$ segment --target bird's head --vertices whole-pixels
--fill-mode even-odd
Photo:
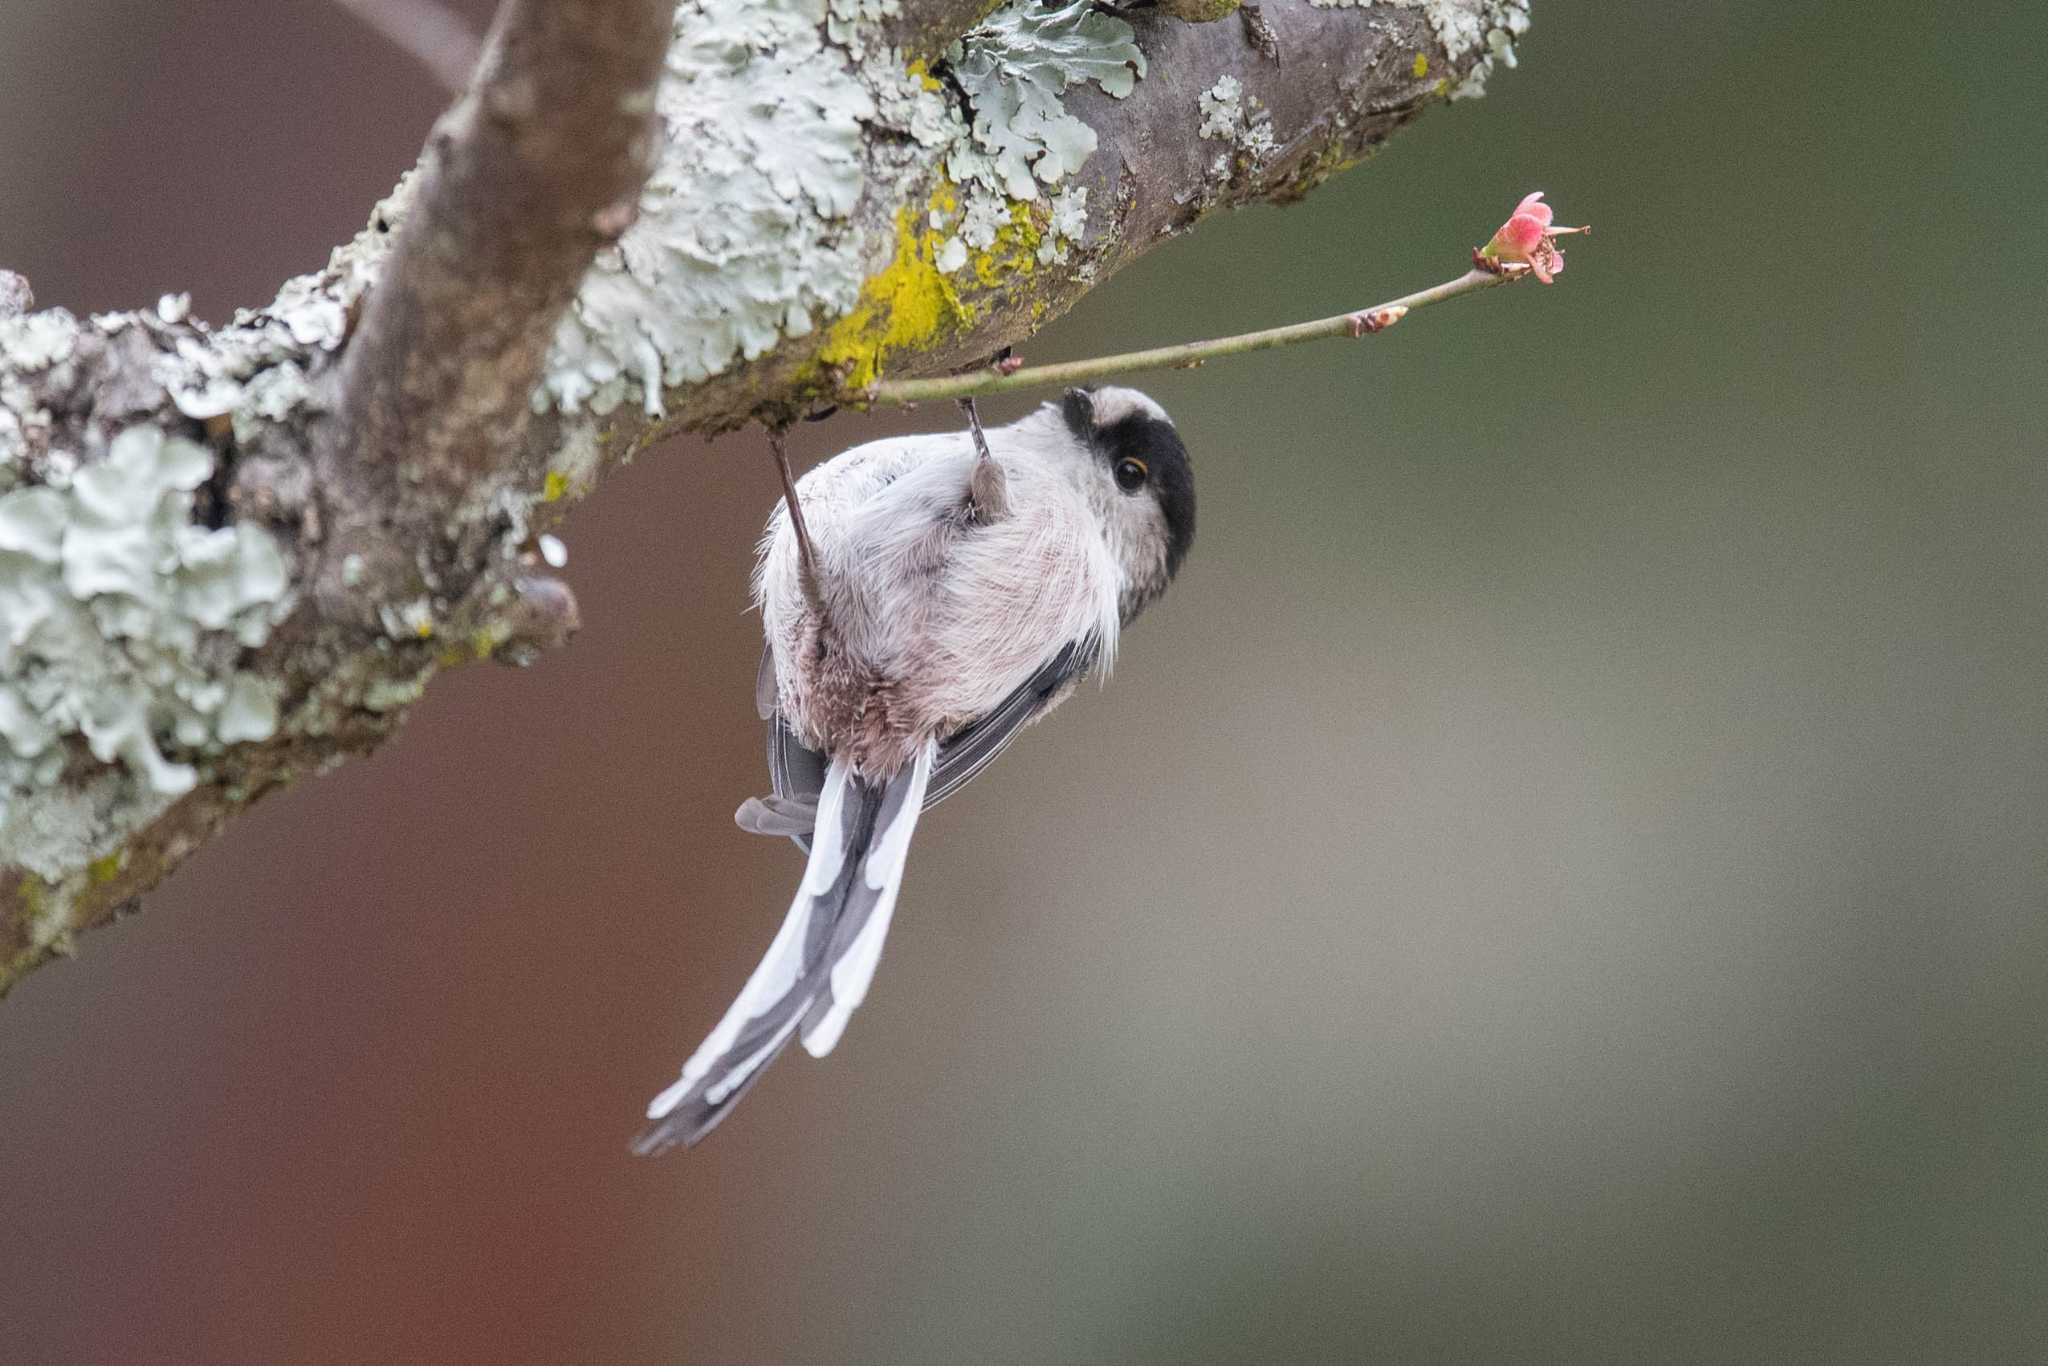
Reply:
[[[1195,494],[1191,464],[1185,447],[1163,407],[1135,388],[1107,387],[1068,390],[1056,406],[1067,432],[1081,448],[1091,501],[1103,519],[1106,536],[1124,574],[1120,613],[1125,624],[1163,593],[1184,560],[1195,532]]]

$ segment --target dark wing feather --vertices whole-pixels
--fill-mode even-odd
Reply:
[[[767,730],[768,765],[774,796],[787,803],[809,804],[814,811],[824,783],[827,765],[825,756],[804,746],[777,714],[769,719]],[[790,831],[790,836],[808,855],[811,845],[809,835]]]
[[[1095,658],[1093,644],[1070,643],[991,711],[941,742],[924,805],[928,809],[960,789],[1008,746],[1025,726],[1062,698],[1064,691],[1085,676]]]

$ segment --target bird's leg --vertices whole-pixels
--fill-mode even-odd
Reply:
[[[800,580],[806,597],[814,608],[821,608],[822,601],[813,548],[803,516],[800,502],[786,451],[783,426],[769,426],[768,440],[777,465],[793,530],[797,540],[800,564]]]
[[[993,458],[988,446],[983,428],[979,418],[976,398],[969,396],[957,400],[967,419],[977,455],[977,463],[993,463]]]
[[[994,459],[988,445],[979,417],[975,399],[971,396],[959,399],[958,403],[966,415],[976,452],[976,459],[969,482],[968,499],[970,520],[984,525],[999,520],[1007,514],[1008,506],[1006,477],[1002,468]]]

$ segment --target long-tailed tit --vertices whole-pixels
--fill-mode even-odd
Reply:
[[[795,838],[810,859],[782,928],[733,1006],[647,1111],[652,1123],[634,1145],[643,1154],[698,1140],[716,1126],[793,1037],[819,1058],[830,1051],[871,984],[901,882],[909,840],[921,810],[959,789],[1030,724],[1066,698],[1090,669],[1110,667],[1121,629],[1167,589],[1191,543],[1196,515],[1192,473],[1184,445],[1161,407],[1135,389],[1074,390],[1006,428],[882,440],[848,450],[808,473],[795,487],[805,537],[780,503],[762,541],[754,585],[767,636],[756,701],[767,726],[772,795],[748,800],[736,817],[747,830]]]

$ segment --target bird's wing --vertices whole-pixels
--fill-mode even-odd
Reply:
[[[719,1123],[794,1036],[816,1057],[827,1055],[869,988],[897,899],[909,845],[933,769],[935,746],[926,746],[910,766],[885,781],[866,781],[843,764],[830,765],[821,788],[816,836],[802,882],[783,923],[737,1000],[684,1066],[677,1081],[649,1104],[650,1125],[634,1143],[635,1152],[650,1156],[676,1144],[694,1144]]]
[[[1071,642],[991,711],[941,742],[923,804],[926,809],[956,792],[1004,750],[1024,727],[1062,699],[1063,693],[1086,675],[1096,655],[1092,645]],[[769,716],[766,745],[773,796],[750,798],[736,812],[736,822],[751,833],[789,837],[809,852],[811,825],[828,771],[825,756],[803,745],[778,715]]]
[[[956,792],[999,755],[1025,727],[1058,702],[1085,675],[1094,661],[1095,649],[1086,642],[1071,642],[1002,701],[998,706],[940,743],[938,757],[924,803],[929,808]]]
[[[770,717],[767,726],[767,748],[768,764],[775,805],[790,811],[808,804],[814,813],[826,779],[828,764],[822,754],[803,745],[780,716]],[[808,828],[789,830],[756,827],[749,819],[754,803],[762,799],[751,799],[739,809],[739,824],[756,833],[786,834],[808,853],[811,848]]]

